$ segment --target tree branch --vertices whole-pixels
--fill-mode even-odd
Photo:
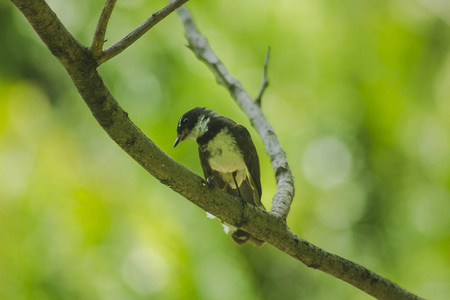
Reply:
[[[92,44],[90,49],[94,58],[96,59],[100,58],[102,54],[103,46],[105,40],[106,28],[117,0],[106,0],[105,5],[100,16],[94,36]]]
[[[262,79],[260,89],[259,89],[257,97],[256,96],[255,101],[259,107],[261,107],[261,103],[262,97],[265,91],[269,85],[269,82],[267,78],[267,71],[270,54],[270,48],[269,46],[265,59],[265,61],[263,69]]]
[[[36,32],[67,71],[77,89],[100,125],[119,146],[145,169],[164,184],[182,195],[196,205],[232,225],[242,228],[258,238],[266,241],[310,267],[321,270],[343,280],[380,299],[421,299],[389,281],[359,265],[329,253],[305,241],[290,231],[284,220],[274,213],[270,213],[249,205],[242,208],[240,200],[216,188],[210,188],[205,181],[176,162],[166,154],[139,130],[109,92],[97,70],[97,63],[84,46],[77,42],[60,21],[44,0],[12,0],[18,9],[22,12]],[[246,110],[252,111],[252,107],[247,103]]]
[[[121,40],[105,50],[103,52],[102,56],[97,59],[99,65],[114,57],[123,51],[131,45],[136,41],[150,29],[178,8],[189,0],[175,0],[171,2],[163,8],[155,13],[154,13],[145,21],[130,33]]]
[[[294,195],[294,184],[292,175],[284,152],[273,129],[269,123],[265,118],[261,109],[252,99],[244,89],[239,81],[229,74],[226,68],[210,47],[206,39],[198,30],[194,23],[191,15],[185,7],[181,7],[177,11],[184,25],[189,47],[201,61],[205,63],[211,70],[216,77],[219,83],[223,85],[230,93],[237,103],[249,118],[253,126],[261,137],[266,151],[270,158],[277,182],[277,190],[272,203],[271,212],[285,220],[287,218]],[[266,63],[268,60],[268,53],[266,57]]]

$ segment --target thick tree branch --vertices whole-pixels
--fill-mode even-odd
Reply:
[[[283,219],[276,214],[263,211],[248,204],[243,210],[239,199],[210,186],[201,178],[180,165],[167,155],[139,130],[109,92],[97,70],[97,62],[93,59],[88,50],[73,38],[44,0],[12,0],[53,54],[61,63],[69,74],[80,94],[101,126],[115,142],[153,176],[198,206],[232,225],[242,228],[258,238],[266,241],[310,267],[321,270],[343,280],[380,299],[420,299],[387,280],[359,265],[329,253],[303,240],[290,231]]]
[[[261,108],[261,102],[263,95],[265,91],[269,85],[269,82],[267,78],[267,71],[270,54],[270,46],[266,54],[265,61],[263,69],[261,84],[261,85],[256,98],[255,97],[255,101]]]
[[[96,29],[91,47],[91,51],[94,58],[97,59],[102,55],[103,46],[104,44],[107,25],[108,23],[117,0],[106,0],[105,5],[100,16]]]
[[[273,129],[269,123],[265,118],[259,105],[252,100],[239,81],[229,74],[227,70],[220,60],[210,47],[205,37],[199,32],[194,23],[191,15],[185,7],[181,7],[177,11],[184,25],[186,34],[190,49],[194,52],[196,56],[208,66],[214,74],[219,83],[226,87],[238,104],[247,115],[253,126],[261,137],[266,151],[270,157],[277,182],[277,190],[272,202],[271,212],[285,220],[287,217],[294,195],[294,184],[292,175],[284,152]],[[267,54],[266,61],[269,59]]]
[[[171,2],[163,8],[155,13],[154,13],[145,21],[130,33],[121,40],[105,50],[103,52],[102,56],[98,58],[98,63],[99,65],[103,63],[117,55],[131,45],[136,41],[150,29],[178,8],[189,0],[176,0]]]

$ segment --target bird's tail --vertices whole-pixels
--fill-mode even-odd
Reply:
[[[231,236],[233,241],[237,244],[242,246],[243,245],[248,242],[249,242],[258,247],[262,246],[265,242],[254,237],[248,233],[242,230],[223,222],[222,221],[222,226],[223,226],[226,233],[227,233],[231,232]]]
[[[249,242],[258,247],[261,247],[265,242],[254,237],[248,233],[240,229],[238,229],[238,230],[232,233],[231,236],[234,242],[239,245],[242,245],[248,242]]]

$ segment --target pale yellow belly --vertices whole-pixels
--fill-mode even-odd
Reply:
[[[238,149],[234,140],[231,136],[227,134],[227,130],[224,130],[217,135],[213,140],[209,142],[207,149],[210,155],[208,162],[212,170],[214,170],[220,173],[223,180],[232,188],[236,188],[232,174],[236,171],[236,181],[239,187],[246,176],[246,165],[242,154],[239,149]]]

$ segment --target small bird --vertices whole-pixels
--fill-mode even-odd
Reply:
[[[196,107],[183,115],[179,120],[177,127],[177,137],[174,144],[174,148],[185,139],[193,139],[197,141],[200,160],[204,175],[207,182],[234,196],[239,197],[244,203],[249,203],[265,210],[264,206],[261,202],[260,166],[257,152],[248,130],[243,126],[226,117],[217,115],[214,111],[201,107]],[[227,224],[223,224],[232,230],[231,238],[238,244],[242,245],[249,241],[258,247],[265,243],[244,231]]]

